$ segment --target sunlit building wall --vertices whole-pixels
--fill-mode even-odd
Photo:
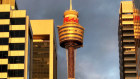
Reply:
[[[0,79],[27,79],[29,75],[27,74],[29,69],[28,62],[28,57],[31,52],[32,38],[32,31],[30,26],[29,25],[29,18],[30,17],[26,16],[26,11],[24,10],[17,10],[17,7],[15,3],[15,0],[0,0]]]
[[[133,5],[132,1],[121,1],[120,8],[119,23],[118,33],[119,41],[119,54],[120,70],[120,79],[136,79],[136,64],[135,49],[135,45],[134,32],[134,28],[133,13]]]
[[[137,79],[140,79],[139,77],[140,75],[140,21],[139,10],[135,8],[134,9],[134,16],[133,14],[134,18],[134,28],[135,42],[135,46],[136,50],[135,48],[136,52],[136,63],[137,75]]]
[[[31,78],[29,79],[57,79],[57,60],[56,49],[56,45],[55,41],[56,41],[55,37],[54,26],[54,21],[52,20],[31,20],[30,23],[31,21],[31,25],[33,32],[33,53],[31,55],[31,70],[30,74]]]
[[[133,9],[134,13],[134,31],[136,46],[136,60],[137,68],[136,66],[137,70],[137,79],[140,79],[140,0],[133,0],[133,7],[134,11]]]

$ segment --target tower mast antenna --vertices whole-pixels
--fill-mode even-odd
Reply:
[[[72,10],[72,0],[70,0],[70,10]]]

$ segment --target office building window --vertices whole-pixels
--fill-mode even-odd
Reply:
[[[25,25],[26,21],[26,18],[12,18],[10,19],[11,25]]]
[[[24,56],[9,56],[8,59],[8,63],[10,64],[23,63],[24,63]]]
[[[32,69],[33,67],[32,74],[32,79],[37,79],[35,78],[42,79],[48,79],[49,77],[49,45],[50,45],[48,40],[44,40],[43,42],[34,42],[33,45],[33,57],[32,61],[33,59],[33,64]]]
[[[10,17],[10,12],[0,12],[0,19],[9,19]]]
[[[0,38],[0,45],[8,45],[8,43],[9,39],[7,38]]]
[[[0,72],[7,72],[7,65],[0,65]]]
[[[8,51],[0,51],[0,57],[1,59],[6,58],[8,58]]]
[[[10,43],[9,46],[10,50],[24,50],[25,48],[25,44],[23,43]]]
[[[8,70],[8,77],[24,77],[24,70]]]
[[[0,25],[0,32],[9,32],[9,25]]]
[[[10,31],[10,37],[25,37],[25,30],[20,30],[22,31],[17,30],[19,31]]]

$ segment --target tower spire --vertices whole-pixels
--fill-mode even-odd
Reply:
[[[72,0],[70,0],[70,10],[72,10]]]

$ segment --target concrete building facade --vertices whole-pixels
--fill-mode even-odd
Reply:
[[[120,79],[136,79],[136,61],[135,46],[134,31],[133,11],[133,2],[131,1],[121,1],[120,7],[119,22],[118,32],[119,44],[119,54],[120,70]]]
[[[54,21],[52,20],[31,20],[29,23],[29,16],[26,15],[26,10],[18,10],[15,0],[0,0],[0,79],[57,79],[57,61],[56,46],[56,42],[54,28]],[[31,26],[30,24],[31,21]],[[33,28],[33,33],[32,31]]]
[[[17,10],[17,6],[16,5],[15,0],[0,0],[0,79],[27,79],[29,75],[28,74],[29,67],[28,63],[28,56],[32,51],[31,52],[32,38],[32,32],[31,28],[29,24],[29,18],[26,14],[26,10]]]
[[[133,14],[134,18],[134,30],[135,40],[136,46],[135,44],[136,52],[136,65],[137,75],[137,79],[140,79],[140,0],[133,0],[133,8],[134,16]]]

